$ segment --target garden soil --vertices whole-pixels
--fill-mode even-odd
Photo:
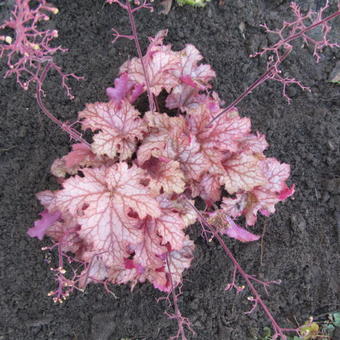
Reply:
[[[282,327],[295,327],[311,317],[339,310],[340,178],[340,143],[339,86],[329,82],[340,56],[340,50],[325,49],[318,65],[312,58],[313,49],[299,41],[283,66],[284,76],[297,78],[312,91],[303,91],[295,86],[287,89],[292,101],[290,106],[281,94],[282,86],[272,81],[267,82],[242,101],[239,107],[240,114],[251,118],[254,130],[266,134],[270,146],[265,154],[290,164],[292,172],[290,183],[297,185],[294,197],[278,205],[275,215],[259,218],[253,232],[263,234],[262,241],[246,244],[227,239],[227,243],[245,270],[263,280],[281,280],[281,284],[269,286],[268,295],[258,287],[266,303]],[[70,149],[70,139],[40,112],[35,102],[33,90],[25,92],[11,79],[1,79],[0,122],[0,227],[1,288],[0,301],[0,340],[165,340],[176,334],[177,324],[163,313],[172,311],[163,295],[149,284],[138,284],[132,292],[128,286],[111,286],[118,299],[104,291],[102,286],[91,284],[84,293],[75,291],[63,304],[55,304],[47,294],[56,286],[50,267],[56,264],[55,254],[48,254],[40,248],[51,244],[49,239],[41,241],[27,237],[27,230],[37,218],[42,209],[34,194],[45,189],[56,189],[58,185],[49,170],[53,160],[66,154]],[[160,6],[156,1],[154,13],[142,10],[135,16],[143,50],[147,45],[147,36],[153,36],[161,29],[169,29],[167,40],[177,51],[189,43],[196,46],[217,73],[214,88],[227,105],[266,70],[267,57],[249,58],[250,54],[274,42],[274,37],[267,35],[259,25],[266,22],[271,27],[278,27],[282,21],[291,19],[288,0],[213,0],[204,8],[180,7],[175,5],[167,16],[159,14]],[[125,34],[130,32],[127,16],[117,5],[109,6],[98,0],[53,1],[60,11],[47,25],[59,30],[58,42],[70,51],[56,58],[65,71],[86,77],[81,81],[71,81],[75,100],[68,100],[61,89],[58,77],[52,74],[45,85],[47,106],[60,120],[73,122],[86,103],[106,100],[105,89],[113,84],[121,63],[137,55],[133,42],[123,39],[112,45],[112,27]],[[216,241],[207,242],[202,238],[199,224],[188,230],[196,245],[195,258],[190,269],[185,272],[179,306],[184,316],[188,317],[196,334],[187,333],[188,339],[245,340],[256,339],[270,323],[259,306],[252,314],[245,314],[252,306],[248,299],[250,292],[245,288],[240,294],[224,291],[232,276],[233,266]],[[302,9],[319,9],[323,0],[301,1]],[[339,36],[339,18],[333,22],[332,40]],[[8,13],[8,3],[2,1],[0,8],[2,20]],[[334,0],[329,12],[336,9]],[[2,63],[1,76],[6,71]],[[318,29],[312,36],[320,36]],[[245,283],[238,277],[240,286]]]

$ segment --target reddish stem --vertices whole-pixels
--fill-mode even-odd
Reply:
[[[173,282],[172,275],[171,270],[170,272],[169,256],[167,256],[166,260],[167,268],[168,266],[169,275],[168,275],[171,287],[171,293],[173,304],[173,305],[175,312],[173,315],[168,314],[169,318],[174,319],[176,319],[178,324],[178,330],[176,336],[170,338],[170,340],[174,340],[179,338],[180,335],[182,339],[183,340],[187,340],[184,327],[187,327],[194,335],[195,333],[191,327],[189,320],[185,317],[183,317],[179,308],[178,303],[178,294],[175,293],[176,287]]]
[[[39,107],[47,117],[60,127],[63,130],[67,133],[68,133],[71,138],[79,142],[84,144],[90,148],[90,144],[84,139],[82,137],[80,133],[67,124],[63,123],[59,120],[47,109],[42,100],[41,94],[43,93],[42,86],[49,71],[52,65],[48,63],[44,69],[39,80],[39,81],[36,82],[36,100]]]
[[[246,282],[247,285],[254,297],[252,300],[254,304],[253,308],[251,309],[251,313],[256,307],[258,303],[261,307],[270,321],[275,332],[275,333],[272,339],[276,339],[280,336],[282,340],[286,340],[287,338],[283,332],[297,332],[296,329],[285,328],[281,328],[273,316],[271,312],[263,300],[251,281],[252,280],[263,285],[266,289],[266,283],[256,279],[253,276],[246,273],[236,259],[216,229],[209,223],[198,209],[189,201],[187,201],[190,206],[195,210],[198,215],[199,220],[208,228],[210,233],[216,238],[222,247],[225,253],[230,259],[236,269],[240,274]]]
[[[236,99],[226,108],[224,109],[208,123],[207,127],[211,127],[211,124],[219,118],[225,113],[234,107],[248,95],[256,88],[273,75],[273,73],[278,72],[278,67],[286,58],[291,52],[291,48],[288,48],[282,57],[281,57],[258,79],[248,88]],[[304,36],[304,34],[312,30],[318,26],[322,25],[340,15],[340,9],[324,19],[318,21],[296,33],[289,36],[286,39],[279,41],[279,46],[289,46],[288,43],[294,40]],[[275,49],[276,44],[273,48]]]
[[[129,20],[132,32],[133,37],[137,51],[139,59],[140,59],[143,70],[144,75],[147,89],[147,92],[150,109],[153,113],[155,110],[155,105],[153,95],[152,96],[150,81],[148,73],[145,64],[144,58],[141,49],[137,33],[136,25],[135,22],[132,9],[129,0],[126,0],[126,9],[128,13]]]
[[[269,78],[270,78],[273,73],[277,68],[280,63],[290,54],[291,50],[287,50],[281,58],[271,67],[259,78],[249,87],[236,99],[226,108],[224,109],[208,123],[207,127],[211,127],[212,123],[222,116],[225,113],[231,110],[232,109],[255,89]]]
[[[307,32],[312,30],[318,26],[323,24],[331,20],[340,15],[340,10],[336,11],[338,12],[335,12],[329,16],[309,26],[303,29],[297,33],[292,35],[288,37],[279,43],[282,45],[301,37],[302,36]]]

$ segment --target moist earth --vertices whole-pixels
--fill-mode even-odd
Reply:
[[[292,100],[290,106],[281,94],[282,87],[270,80],[257,89],[238,106],[241,115],[252,118],[253,130],[266,134],[270,146],[266,154],[291,165],[292,173],[290,183],[297,185],[294,198],[278,205],[276,215],[260,218],[252,231],[263,235],[261,242],[245,244],[226,239],[228,245],[246,271],[263,280],[282,280],[281,285],[270,285],[268,297],[259,286],[266,303],[282,327],[295,327],[310,317],[339,310],[340,176],[340,143],[339,86],[328,81],[340,55],[340,50],[326,48],[318,65],[312,58],[312,48],[299,41],[283,67],[285,76],[297,78],[312,89],[310,93],[293,86],[287,91]],[[47,238],[43,242],[28,237],[26,233],[42,209],[35,197],[37,192],[58,187],[49,169],[53,160],[66,154],[70,149],[70,139],[40,112],[35,102],[33,92],[20,90],[14,79],[1,79],[0,124],[0,198],[1,248],[0,340],[112,340],[133,339],[162,340],[176,334],[177,324],[163,313],[172,311],[163,295],[149,284],[138,284],[132,292],[128,286],[112,286],[116,299],[100,286],[91,284],[84,293],[77,291],[62,304],[54,304],[46,294],[56,286],[50,266],[56,266],[54,253],[50,260],[40,248],[51,244]],[[135,16],[143,50],[147,45],[147,38],[166,28],[169,32],[166,41],[179,50],[189,43],[195,45],[218,74],[213,86],[227,105],[266,70],[267,57],[253,58],[248,55],[276,41],[258,25],[266,22],[269,26],[278,28],[283,21],[291,18],[287,0],[213,0],[204,8],[180,7],[175,5],[167,16],[159,15],[160,5],[156,0],[154,14],[143,9]],[[75,100],[67,99],[61,89],[58,77],[52,74],[45,86],[47,106],[62,121],[73,122],[86,103],[107,100],[104,89],[111,86],[121,63],[137,55],[132,41],[120,40],[112,46],[112,27],[125,34],[130,32],[127,16],[117,5],[109,6],[98,0],[53,1],[60,11],[47,25],[60,31],[57,43],[70,50],[56,59],[65,71],[86,77],[83,81],[71,81]],[[223,290],[231,279],[233,267],[216,241],[207,242],[201,237],[200,225],[193,225],[189,231],[196,245],[195,258],[190,269],[185,272],[179,306],[183,315],[189,318],[196,335],[188,334],[188,339],[208,340],[255,339],[270,324],[259,307],[249,315],[244,314],[252,307],[247,298],[250,294],[247,289],[237,295]],[[319,9],[323,0],[301,1],[302,9]],[[333,21],[333,41],[339,34],[340,18]],[[0,7],[2,19],[10,6],[11,1]],[[330,11],[336,10],[336,1],[332,1]],[[6,71],[1,64],[1,76]],[[240,286],[245,283],[238,277]],[[320,31],[312,33],[317,37]]]

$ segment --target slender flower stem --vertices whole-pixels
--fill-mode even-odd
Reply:
[[[212,124],[225,113],[232,109],[255,89],[269,78],[278,66],[285,59],[286,59],[289,54],[290,54],[291,50],[287,50],[283,56],[271,67],[260,77],[249,87],[236,99],[226,108],[224,109],[208,123],[207,127],[211,127]]]
[[[50,64],[47,64],[44,69],[39,80],[40,81],[36,81],[36,100],[39,107],[45,115],[67,133],[68,133],[71,138],[85,145],[90,148],[90,144],[84,139],[83,138],[79,132],[74,129],[69,125],[62,122],[55,117],[46,107],[43,102],[42,97],[43,89],[42,91],[42,86],[49,71],[51,66]]]
[[[306,33],[312,30],[318,26],[323,24],[331,20],[340,15],[340,9],[329,16],[307,27],[303,29],[297,33],[292,35],[288,37],[284,40],[279,43],[283,45],[290,42],[298,38],[299,38]]]
[[[238,262],[231,251],[226,244],[214,226],[210,224],[202,214],[191,202],[187,200],[188,204],[196,211],[199,220],[202,224],[208,228],[210,233],[216,238],[222,247],[225,253],[232,262],[236,270],[243,278],[245,280],[248,287],[252,293],[254,297],[252,300],[254,305],[251,311],[259,304],[270,321],[275,332],[273,339],[276,339],[280,336],[282,340],[286,340],[287,338],[283,332],[297,332],[297,329],[281,328],[273,316],[271,312],[267,306],[262,299],[256,288],[253,286],[252,280],[265,286],[266,283],[256,279],[251,275],[247,274]]]
[[[148,73],[146,68],[144,59],[138,38],[136,26],[131,6],[129,0],[126,0],[126,7],[128,14],[130,25],[132,30],[133,38],[135,42],[136,47],[139,59],[140,59],[143,70],[144,75],[147,89],[148,101],[149,101],[150,111],[154,112],[155,110],[155,105],[153,95],[152,96],[150,81]]]
[[[340,8],[339,10],[325,18],[316,22],[309,26],[302,29],[298,32],[289,36],[285,39],[279,41],[278,49],[281,46],[286,46],[287,48],[286,52],[258,79],[249,87],[236,99],[229,105],[213,118],[207,125],[207,127],[211,127],[211,124],[215,122],[218,119],[225,113],[232,109],[256,88],[259,86],[273,75],[273,72],[278,72],[278,67],[287,57],[290,54],[291,50],[288,43],[294,40],[304,36],[304,34],[308,32],[321,25],[322,25],[340,15]]]
[[[169,273],[169,277],[171,288],[171,293],[174,310],[175,313],[172,315],[168,314],[168,316],[172,319],[176,319],[177,321],[178,326],[178,330],[176,335],[170,338],[170,340],[174,340],[179,338],[180,336],[182,340],[187,340],[187,338],[185,334],[185,327],[187,327],[194,335],[195,333],[191,327],[189,320],[185,317],[183,317],[179,308],[178,303],[178,294],[176,294],[176,288],[177,288],[173,281],[171,270],[170,271],[169,255],[167,255],[166,259],[166,263]]]

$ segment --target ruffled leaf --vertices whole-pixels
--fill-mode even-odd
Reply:
[[[203,58],[199,51],[192,45],[188,44],[185,48],[178,53],[180,56],[180,65],[173,72],[174,75],[181,80],[181,82],[188,85],[192,87],[196,87],[202,90],[210,87],[209,83],[216,75],[212,69],[210,65],[203,64],[199,65],[198,64]]]
[[[186,236],[185,240],[181,249],[172,251],[169,253],[168,262],[168,266],[166,270],[171,276],[172,283],[175,288],[182,281],[182,274],[184,270],[190,267],[191,262],[193,258],[193,252],[195,247],[193,241]],[[170,289],[173,287],[169,287]]]
[[[226,159],[223,163],[225,170],[225,175],[221,178],[221,183],[224,184],[226,190],[231,194],[235,193],[241,190],[245,191],[249,191],[258,186],[265,184],[266,180],[262,172],[260,165],[260,160],[256,156],[247,154],[239,154]]]
[[[168,253],[165,259],[166,263],[166,266],[155,275],[153,282],[154,286],[160,290],[165,292],[169,292],[179,284],[182,282],[182,275],[184,270],[190,267],[191,262],[193,257],[194,244],[191,240],[186,237],[183,248],[179,250],[175,250]]]
[[[229,226],[222,232],[224,233],[230,237],[238,240],[242,242],[249,242],[256,241],[260,239],[260,236],[254,234],[239,226],[235,223],[229,218],[228,223],[229,221]]]
[[[143,86],[135,83],[130,80],[127,73],[124,73],[119,76],[119,78],[115,79],[114,83],[115,87],[113,88],[110,87],[106,89],[106,93],[112,103],[116,105],[119,108],[124,100],[125,99],[132,104],[143,92]]]
[[[157,194],[160,194],[161,192],[168,193],[175,193],[179,194],[183,192],[185,187],[184,175],[180,168],[179,162],[171,160],[164,160],[153,157],[151,157],[148,161],[144,162],[142,168],[146,170],[149,175],[151,179],[149,185],[150,189]]]
[[[86,145],[82,143],[72,144],[72,151],[63,157],[54,161],[51,167],[51,173],[55,176],[59,178],[65,177],[67,173],[68,174],[73,175],[77,173],[81,168],[86,167],[97,167],[105,163],[104,162],[103,158],[99,156],[92,152],[91,148]]]
[[[261,185],[254,188],[248,192],[240,193],[233,198],[223,198],[222,209],[229,215],[235,218],[244,215],[248,225],[254,225],[257,219],[257,213],[260,211],[263,215],[268,216],[275,212],[275,205],[279,202],[294,194],[294,185],[289,189],[285,182],[289,176],[290,170],[289,165],[279,163],[275,158],[268,158],[260,161],[260,165],[265,182]]]
[[[167,46],[163,45],[163,40],[168,31],[164,30],[159,32],[155,38],[151,39],[151,43],[148,48],[144,61],[146,70],[150,83],[150,87],[153,94],[157,96],[164,89],[168,92],[180,82],[172,72],[178,67],[179,59],[177,53],[172,51],[170,45]],[[143,86],[145,91],[145,86],[146,82],[141,61],[139,58],[133,58],[123,64],[120,69],[120,73],[128,72],[129,76],[129,79],[135,83]]]
[[[27,234],[31,237],[35,237],[41,240],[43,239],[47,229],[51,226],[60,218],[61,214],[59,211],[53,213],[49,213],[46,209],[44,211],[40,213],[41,219],[38,220],[34,222],[34,226],[30,228],[27,232]]]
[[[64,188],[57,193],[57,204],[63,211],[68,212],[75,216],[81,228],[78,233],[85,243],[91,245],[83,255],[87,260],[96,254],[100,254],[105,264],[110,267],[120,265],[124,258],[130,256],[125,247],[129,244],[142,242],[143,238],[142,232],[138,227],[139,220],[136,216],[142,219],[147,216],[158,217],[161,213],[158,203],[150,193],[148,189],[140,183],[145,177],[144,171],[134,166],[129,169],[126,163],[121,163],[109,168],[84,169],[84,178],[78,176],[67,179],[63,184]],[[131,211],[138,215],[130,215]]]
[[[251,125],[249,118],[240,118],[236,109],[235,110],[224,115],[215,123],[211,126],[207,127],[208,124],[213,117],[213,113],[208,106],[204,104],[193,110],[190,110],[189,123],[190,130],[195,134],[199,142],[202,144],[205,149],[235,152],[239,151],[239,141],[249,134]]]
[[[208,220],[220,233],[225,234],[230,237],[238,240],[242,242],[249,242],[258,240],[261,236],[256,235],[237,225],[230,216],[227,215],[224,210],[218,210],[213,212]]]
[[[144,117],[144,119],[149,129],[149,134],[144,139],[142,145],[138,148],[137,156],[138,164],[141,165],[152,157],[159,158],[163,157],[170,159],[174,159],[175,155],[173,150],[175,145],[178,143],[186,128],[186,123],[184,117],[170,117],[165,114],[161,114],[156,112],[147,112]],[[172,150],[171,155],[164,150]]]
[[[86,109],[79,113],[79,118],[82,119],[82,125],[83,129],[90,129],[94,132],[98,132],[93,136],[92,151],[98,155],[106,155],[111,158],[115,158],[119,154],[120,160],[125,160],[131,157],[136,148],[137,141],[143,138],[143,134],[146,130],[146,127],[143,121],[139,116],[139,112],[128,102],[124,101],[119,109],[112,103],[103,103],[87,104]]]
[[[161,244],[166,245],[172,250],[179,250],[183,247],[185,239],[184,229],[186,228],[185,218],[183,218],[183,208],[176,211],[175,205],[176,203],[171,200],[167,199],[166,195],[162,195],[157,199],[160,204],[162,215],[155,220],[157,234],[161,236],[162,239]]]
[[[219,176],[214,175],[207,173],[208,174],[204,174],[199,184],[199,194],[198,195],[205,201],[208,206],[210,206],[215,202],[219,201],[221,196],[221,186]]]
[[[122,103],[123,99],[126,97],[132,86],[132,84],[128,84],[128,75],[127,73],[123,73],[120,77],[115,79],[114,83],[115,87],[113,88],[108,88],[106,89],[106,93],[107,95],[114,104],[118,106]]]

